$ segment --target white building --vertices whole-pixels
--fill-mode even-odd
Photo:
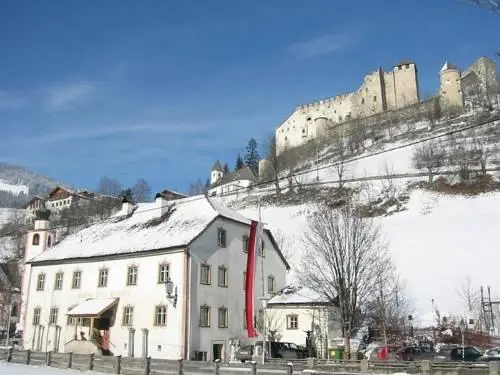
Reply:
[[[109,339],[111,352],[115,355],[158,358],[223,359],[229,355],[228,341],[234,338],[244,342],[247,334],[244,324],[244,273],[246,269],[246,244],[250,221],[211,198],[200,196],[168,201],[159,194],[155,201],[134,206],[126,201],[119,214],[101,223],[93,225],[54,244],[54,235],[47,220],[35,220],[35,229],[28,234],[23,285],[23,301],[20,320],[24,326],[24,345],[26,349],[61,352],[88,353],[97,352],[98,347],[93,334],[104,333]],[[266,229],[263,241],[264,249],[257,267],[256,290],[261,291],[263,278],[269,294],[284,286],[288,266],[270,231]],[[255,306],[261,304],[256,296]],[[169,295],[166,290],[167,285],[171,288]]]
[[[219,161],[216,161],[212,168],[210,180],[210,186],[208,190],[208,196],[218,196],[232,194],[245,193],[248,188],[256,181],[256,177],[250,168],[247,166],[242,167],[242,168],[231,173],[225,173]]]
[[[306,331],[310,331],[320,357],[325,357],[328,348],[336,347],[336,339],[342,336],[342,332],[341,325],[335,317],[338,310],[328,301],[324,297],[305,287],[297,286],[287,286],[281,290],[272,298],[268,301],[266,313],[269,329],[275,332],[281,342],[290,342],[299,345],[306,345]]]

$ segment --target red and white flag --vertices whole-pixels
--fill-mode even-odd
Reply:
[[[245,293],[246,323],[249,338],[257,337],[254,325],[254,311],[255,289],[254,291],[255,284],[256,260],[261,250],[262,234],[263,226],[261,222],[251,221],[250,234],[248,243],[247,262],[245,286]]]

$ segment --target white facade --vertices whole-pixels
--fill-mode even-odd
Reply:
[[[235,180],[237,181],[232,181],[225,184],[217,185],[213,187],[208,190],[208,196],[219,196],[231,194],[237,194],[242,193],[240,194],[246,193],[247,189],[252,185],[253,181],[247,180]]]
[[[26,265],[23,293],[24,346],[28,349],[50,351],[89,350],[89,343],[74,339],[82,331],[89,337],[90,327],[75,326],[66,315],[69,310],[89,298],[118,298],[116,306],[110,309],[112,320],[109,330],[110,350],[115,355],[140,357],[146,355],[156,358],[194,358],[195,352],[202,352],[201,357],[211,360],[220,349],[222,359],[229,356],[228,340],[234,338],[244,340],[247,335],[244,326],[244,277],[247,255],[244,251],[244,236],[249,234],[249,222],[231,210],[215,205],[205,198],[196,197],[199,203],[192,199],[175,201],[176,209],[167,220],[164,227],[137,229],[137,224],[151,222],[151,217],[139,213],[141,207],[129,218],[110,224],[101,231],[98,225],[70,236],[52,249],[32,245],[33,236],[37,234],[46,239],[48,232],[37,220],[37,229],[28,235],[27,257],[36,259]],[[255,290],[262,291],[262,274],[266,284],[272,276],[274,287],[279,288],[285,285],[287,265],[270,234],[266,230],[264,257],[259,257]],[[199,226],[200,230],[190,232],[186,245],[155,249],[159,242],[150,238],[154,235],[165,233],[161,240],[177,233],[175,239],[184,237],[178,223],[198,222],[205,219],[207,223]],[[168,264],[168,276],[173,283],[178,301],[167,298],[165,283],[159,282],[160,268],[164,270]],[[148,248],[144,248],[133,253],[119,252],[116,238],[122,238],[124,247],[135,245],[135,238],[143,239],[140,243],[153,244]],[[157,324],[157,307],[166,308],[166,324]],[[107,284],[99,287],[98,282],[103,270],[107,270]],[[97,255],[108,239],[114,243],[107,246],[108,254]],[[74,272],[79,272],[80,284],[78,288],[73,287]],[[208,326],[200,326],[205,311],[209,312]],[[207,266],[211,270],[209,283],[202,283],[206,274]],[[129,284],[131,268],[135,270],[134,286]],[[58,313],[50,325],[50,311],[56,308]],[[209,215],[199,213],[211,206],[214,212]],[[111,228],[123,228],[122,233],[109,233]],[[163,209],[156,213],[156,217],[164,217],[167,211]],[[220,235],[223,231],[225,246],[219,246]],[[81,249],[77,252],[74,245],[78,246],[78,236],[81,236]],[[227,324],[222,318],[219,328],[219,313],[227,318]],[[39,290],[41,285],[40,276],[44,281],[43,290]],[[129,322],[124,317],[126,313],[131,317]],[[259,306],[258,296],[254,305]],[[34,317],[40,311],[39,319]],[[99,322],[95,318],[94,327]],[[104,236],[96,239],[97,234]]]
[[[216,161],[211,172],[211,184],[208,190],[208,195],[213,197],[214,196],[231,195],[233,194],[246,193],[248,189],[256,179],[251,169],[247,165],[238,170],[225,174],[220,166],[220,162]]]

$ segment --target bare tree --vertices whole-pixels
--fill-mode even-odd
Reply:
[[[197,181],[190,184],[188,191],[188,195],[192,196],[201,195],[205,193],[205,187],[202,182],[201,179],[200,180],[199,177]]]
[[[383,179],[382,181],[383,193],[386,199],[392,201],[396,199],[396,195],[397,191],[396,187],[394,183],[394,170],[393,165],[388,163],[387,160],[384,163],[382,173]]]
[[[102,194],[115,197],[121,196],[120,195],[122,191],[122,186],[118,181],[118,180],[110,178],[106,176],[102,176],[99,182],[97,191]]]
[[[445,161],[445,152],[437,143],[433,141],[429,141],[420,145],[416,147],[414,152],[412,161],[413,165],[416,169],[426,169],[428,173],[428,182],[430,185],[433,181],[433,177],[436,171],[441,167],[442,167]]]
[[[136,182],[134,186],[132,187],[132,191],[134,199],[135,202],[140,203],[149,201],[151,198],[151,188],[147,181],[143,178],[139,178]]]
[[[462,301],[466,310],[469,315],[468,317],[473,318],[476,323],[479,323],[481,311],[481,301],[479,289],[475,288],[470,277],[466,277],[462,282],[460,286],[457,290],[458,295]]]
[[[450,166],[458,168],[458,175],[462,181],[470,181],[470,172],[471,168],[477,160],[477,151],[474,150],[474,143],[471,141],[466,139],[459,142],[454,136],[449,137],[451,152],[448,159]],[[470,138],[473,138],[473,135],[469,134]]]
[[[281,340],[282,336],[283,320],[281,314],[271,308],[267,308],[264,313],[264,309],[259,309],[258,313],[255,319],[255,326],[256,330],[262,333],[264,332],[264,326],[266,331],[267,340],[276,342]]]
[[[343,127],[338,127],[333,133],[333,139],[334,151],[338,156],[338,157],[334,165],[338,179],[339,189],[342,189],[344,185],[344,177],[347,172],[348,168],[346,164],[346,160],[348,152],[347,142],[347,138]]]
[[[346,357],[350,359],[350,340],[351,334],[357,323],[358,316],[363,308],[372,298],[374,289],[385,278],[387,268],[392,264],[385,244],[382,240],[379,229],[370,219],[362,219],[350,201],[340,208],[318,207],[314,216],[310,219],[308,232],[305,238],[307,245],[303,260],[302,271],[300,275],[301,283],[325,298],[331,303],[332,307],[338,304],[339,314],[339,320],[343,328],[346,352]]]
[[[279,173],[282,168],[281,164],[283,160],[279,158],[277,150],[276,138],[275,133],[269,136],[265,145],[265,157],[269,164],[270,168],[269,175],[264,177],[274,182],[275,190],[275,197],[278,202],[280,201],[281,191],[279,181]]]

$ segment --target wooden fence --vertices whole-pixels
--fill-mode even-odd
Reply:
[[[431,361],[411,362],[389,361],[385,362],[353,361],[329,361],[310,358],[303,360],[270,360],[264,365],[255,362],[237,363],[232,363],[174,360],[166,360],[146,358],[132,358],[117,356],[113,357],[67,353],[35,352],[28,350],[16,350],[10,349],[0,349],[0,361],[24,365],[48,366],[56,368],[128,375],[198,375],[210,374],[217,375],[241,375],[245,373],[251,375],[292,375],[301,372],[305,375],[350,374],[412,374],[437,375],[500,375],[499,362],[483,363],[429,362]]]

